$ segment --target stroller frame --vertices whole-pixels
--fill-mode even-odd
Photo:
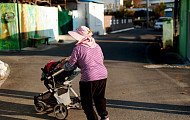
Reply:
[[[55,82],[54,77],[60,74],[65,70],[63,69],[60,70],[49,76],[48,75],[44,81],[44,84],[48,90],[36,96],[34,96],[34,107],[37,112],[42,112],[46,110],[48,108],[54,108],[54,113],[56,118],[59,119],[65,119],[68,115],[68,109],[73,108],[82,109],[81,104],[80,98],[79,97],[75,91],[73,90],[72,85],[71,83],[72,79],[67,80],[61,85],[57,87]],[[72,73],[74,77],[78,75],[81,72],[76,70]],[[59,96],[58,92],[62,89],[67,91],[63,94]],[[69,92],[70,91],[74,96],[74,98],[71,98]],[[45,102],[50,99],[52,99],[53,102]],[[50,81],[54,84],[50,86],[49,81]],[[44,99],[45,97],[43,96],[50,96],[45,99]],[[42,70],[43,72],[43,69]]]

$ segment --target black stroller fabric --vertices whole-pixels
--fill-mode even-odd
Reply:
[[[44,84],[45,82],[52,85],[53,87],[53,80],[52,82],[53,77],[51,80],[46,79],[49,77],[52,77],[50,76],[62,69],[61,67],[57,67],[58,65],[59,63],[60,65],[60,61],[56,61],[58,62],[54,62],[49,68],[49,73],[48,70],[47,66],[48,64],[43,68],[42,69],[43,72],[42,73],[41,80],[44,80]],[[54,77],[55,84],[58,85],[62,84],[72,75],[73,71],[63,71],[63,72],[59,74]]]
[[[57,104],[57,101],[53,94],[54,93],[48,92],[47,93],[43,95],[41,100],[47,104],[53,105]]]
[[[48,91],[48,92],[43,95],[41,100],[47,104],[53,105],[57,104],[57,101],[55,97],[54,98],[54,94]],[[67,92],[68,90],[69,89],[61,88],[59,89],[58,90],[58,96],[59,96]]]

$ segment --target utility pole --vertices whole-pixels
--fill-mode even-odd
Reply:
[[[146,0],[146,4],[147,14],[147,28],[149,28],[149,0]]]
[[[177,36],[178,28],[177,27],[179,14],[179,8],[178,10],[179,5],[179,1],[177,0],[175,0],[174,13],[174,31],[175,29],[174,33],[175,37]]]

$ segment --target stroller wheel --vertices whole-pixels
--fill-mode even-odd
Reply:
[[[77,102],[79,103],[75,103],[75,107],[80,110],[82,110],[82,107],[81,102]]]
[[[45,110],[46,106],[46,104],[42,101],[38,101],[34,106],[34,107],[37,112],[43,112]]]
[[[75,97],[73,100],[73,101],[75,108],[79,109],[80,111],[82,108],[81,101],[79,97]]]
[[[55,116],[57,119],[61,119],[61,120],[66,118],[68,115],[68,110],[66,106],[62,104],[57,104],[54,108],[54,112]]]

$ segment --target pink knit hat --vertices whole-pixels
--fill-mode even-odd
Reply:
[[[78,31],[69,31],[68,34],[72,36],[77,42],[76,45],[81,45],[92,48],[96,47],[96,44],[94,38],[91,36],[93,35],[91,31],[93,31],[88,28],[89,27],[84,26],[80,26],[77,30]]]

